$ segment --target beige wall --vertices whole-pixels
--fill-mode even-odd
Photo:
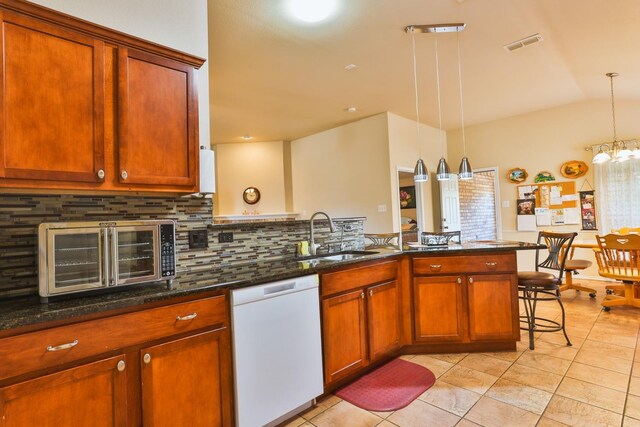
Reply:
[[[507,170],[516,167],[525,168],[530,175],[525,183],[532,183],[534,175],[543,170],[552,172],[558,181],[569,181],[560,174],[560,164],[570,160],[583,160],[591,167],[592,153],[584,150],[585,146],[610,141],[612,137],[611,108],[610,100],[591,100],[572,104],[468,127],[466,131],[467,153],[473,168],[498,166],[500,178],[500,200],[509,202],[509,207],[501,207],[503,238],[509,240],[534,241],[538,233],[516,231],[515,202],[517,198],[517,186],[506,179]],[[640,134],[640,102],[616,101],[617,127],[618,137],[624,139],[637,138]],[[462,156],[461,133],[457,130],[448,133],[449,158],[456,167]],[[533,253],[519,253],[520,268],[533,266]],[[593,260],[593,255],[589,250],[579,249],[574,257]],[[593,185],[592,169],[585,177],[575,180],[578,191],[586,179]],[[593,241],[595,232],[579,232],[578,240]],[[563,230],[580,231],[581,225],[558,227],[545,227],[551,230]],[[586,272],[586,276],[597,277],[597,269],[593,267]]]
[[[193,0],[185,2],[169,0],[38,0],[30,1],[88,21],[98,24],[204,58],[208,58],[207,0]],[[209,105],[209,82],[208,63],[205,63],[198,71],[200,145],[210,146]]]
[[[416,122],[387,112],[389,125],[389,153],[390,177],[392,184],[392,201],[393,205],[392,214],[392,223],[393,231],[399,231],[400,211],[398,189],[398,178],[397,171],[399,167],[413,170],[420,153],[430,173],[430,181],[426,183],[417,183],[416,192],[421,191],[423,204],[424,220],[420,229],[430,231],[435,230],[434,219],[434,202],[433,198],[435,193],[432,189],[432,182],[435,178],[433,173],[442,154],[441,137],[447,138],[439,130],[423,124],[420,128],[421,148],[417,145],[416,136]]]
[[[365,231],[372,233],[390,232],[392,228],[391,211],[391,185],[389,179],[389,155],[387,114],[383,113],[300,139],[292,141],[291,146],[293,197],[294,211],[302,214],[303,218],[307,218],[316,211],[324,211],[335,217],[366,216]],[[378,205],[386,205],[386,212],[378,212]]]
[[[286,212],[285,201],[285,191],[283,141],[273,142],[216,144],[217,201],[216,214],[221,215],[241,214],[245,211],[257,211],[261,214],[282,213]],[[258,188],[261,194],[261,199],[257,204],[251,205],[245,203],[242,198],[243,192],[246,188],[252,186]]]

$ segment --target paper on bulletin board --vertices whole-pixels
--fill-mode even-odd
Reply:
[[[536,215],[517,215],[517,231],[537,231],[536,224]]]
[[[551,225],[551,214],[549,209],[547,208],[536,208],[535,211],[536,222],[537,226],[547,226]]]
[[[551,187],[550,194],[550,205],[561,205],[563,201],[562,194],[562,187],[557,185]]]
[[[547,186],[543,186],[540,191],[540,207],[544,208],[548,208],[550,204],[550,200],[549,187]]]
[[[552,209],[551,212],[551,225],[561,225],[565,224],[565,222],[564,209]]]
[[[576,194],[567,194],[569,195],[564,195],[562,196],[562,200],[563,202],[568,201],[578,201],[579,199],[578,195]]]
[[[580,224],[581,217],[580,216],[580,209],[578,208],[564,208],[564,224]]]

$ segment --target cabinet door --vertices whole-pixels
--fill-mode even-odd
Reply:
[[[230,426],[232,415],[230,344],[227,328],[208,332],[140,350],[142,386],[142,417],[144,426],[169,426],[173,427],[188,426]]]
[[[515,282],[518,278],[508,274],[500,274],[496,275],[475,275],[467,277],[469,313],[469,331],[471,340],[498,340],[502,339],[519,340],[519,334],[517,289]]]
[[[119,47],[118,79],[118,97],[119,138],[118,145],[120,182],[124,184],[151,184],[155,186],[181,186],[196,187],[199,167],[198,162],[198,130],[197,99],[194,78],[194,71],[192,67],[178,62],[126,48]]]
[[[369,340],[369,352],[371,360],[375,360],[389,352],[399,348],[400,344],[400,331],[399,298],[398,285],[397,281],[394,281],[371,287],[367,289],[367,305]]]
[[[3,427],[37,426],[41,427],[76,426],[125,426],[127,421],[126,365],[124,356],[118,356],[69,369],[13,385],[0,389],[0,422]]]
[[[0,98],[0,113],[3,118],[0,128],[0,177],[33,180],[46,180],[80,182],[102,182],[104,166],[104,45],[101,41],[33,19],[5,11],[0,14],[2,21],[1,41],[2,51]]]
[[[415,340],[421,342],[443,342],[462,341],[465,335],[465,312],[463,304],[463,292],[462,283],[464,276],[440,276],[436,277],[414,277],[414,304]]]
[[[325,299],[322,302],[323,351],[324,357],[325,383],[329,383],[335,380],[340,379],[366,365],[366,328],[364,290],[357,290],[349,293]]]

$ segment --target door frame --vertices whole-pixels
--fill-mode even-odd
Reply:
[[[494,171],[494,191],[495,197],[494,206],[496,218],[496,240],[502,240],[502,231],[501,210],[500,211],[501,202],[500,197],[499,168],[496,166],[492,167],[486,167],[474,169],[474,173],[479,172],[485,172]]]
[[[397,223],[399,234],[399,244],[401,248],[403,244],[402,237],[401,217],[400,198],[399,190],[400,186],[400,179],[399,172],[414,174],[414,170],[413,168],[401,166],[396,166],[395,181],[395,199],[394,203],[397,203],[398,214]],[[418,226],[418,236],[421,236],[422,231],[424,231],[424,207],[422,189],[423,182],[414,182],[416,189],[416,219]]]

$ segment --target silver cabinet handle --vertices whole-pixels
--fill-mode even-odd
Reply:
[[[151,361],[151,355],[148,353],[147,353],[143,356],[143,360],[145,364],[149,364]]]
[[[121,173],[121,177],[123,180],[127,180],[128,178],[128,174],[126,170],[122,170]]]
[[[194,313],[188,315],[182,316],[177,316],[176,319],[178,321],[182,321],[191,320],[197,317],[197,313],[194,312]]]
[[[78,340],[74,340],[73,342],[63,344],[55,346],[49,346],[47,347],[47,351],[52,352],[54,352],[72,348],[76,346],[79,342]]]
[[[125,369],[126,365],[124,360],[120,360],[117,364],[117,369],[119,372],[123,372]]]
[[[495,266],[499,263],[495,262],[486,262],[486,264],[485,262],[486,266],[494,267]]]
[[[457,283],[460,284],[462,283],[462,281],[461,277],[458,277],[457,279]]]
[[[442,265],[438,264],[431,264],[430,267],[432,270],[437,270],[441,269]]]
[[[97,171],[97,177],[100,179],[104,179],[105,177],[105,171],[102,169],[101,169]]]
[[[468,280],[469,283],[472,284],[474,283],[474,281],[472,277],[469,277]]]

